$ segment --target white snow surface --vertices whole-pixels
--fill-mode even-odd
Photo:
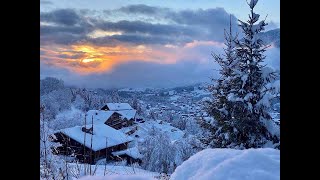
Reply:
[[[107,176],[86,176],[79,179],[80,180],[154,180],[154,178],[147,177],[139,175],[111,175]]]
[[[206,95],[210,95],[211,93],[205,90],[194,90],[193,92],[192,90],[193,97],[198,97]]]
[[[113,111],[97,110],[89,110],[87,113],[87,124],[91,124],[92,116],[93,118],[93,123],[95,124],[97,123],[102,124],[100,123],[104,124],[106,120],[110,118],[110,116],[115,112]]]
[[[128,119],[128,120],[135,117],[136,113],[136,110],[123,110],[119,111],[115,111],[118,113],[123,116],[123,117]]]
[[[132,180],[153,180],[157,179],[154,177],[159,177],[160,173],[148,171],[137,167],[122,166],[110,165],[104,166],[106,165],[91,165],[92,169],[96,169],[94,176],[87,176],[79,178],[81,180]],[[69,163],[70,167],[75,168],[76,168],[76,164],[72,163]],[[104,171],[106,167],[106,173],[104,177]],[[84,166],[79,168],[83,170]]]
[[[142,156],[139,151],[137,147],[133,147],[133,148],[126,149],[121,151],[112,152],[112,155],[116,156],[119,155],[123,155],[125,154],[133,158],[138,159],[140,158],[141,160]]]
[[[114,146],[120,144],[131,141],[134,139],[128,136],[127,136],[123,133],[107,125],[103,124],[94,124],[93,128],[92,147],[93,150],[96,151],[106,148],[106,137],[107,139],[107,143],[108,147]],[[84,133],[81,128],[85,126],[75,126],[75,127],[63,129],[58,131],[68,136],[78,142],[82,144],[84,143]],[[91,147],[91,134],[87,133],[86,136],[86,141],[85,146],[89,148]],[[91,125],[86,125],[87,129],[91,128]]]
[[[133,110],[133,108],[127,103],[109,103],[105,104],[107,105],[110,111],[114,111],[125,110]]]
[[[279,125],[276,124],[274,120],[266,120],[264,121],[265,125],[265,126],[272,135],[280,136],[280,129]]]
[[[171,141],[175,141],[180,139],[183,138],[184,134],[184,132],[179,129],[174,127],[163,121],[162,120],[162,124],[160,124],[156,121],[145,121],[147,122],[137,124],[138,128],[138,130],[131,136],[138,135],[142,138],[146,137],[150,131],[154,128],[158,129],[159,131],[163,132],[168,135]]]
[[[179,99],[181,97],[178,95],[172,95],[174,96],[170,96],[170,100],[173,101],[175,101]]]
[[[201,99],[202,102],[206,102],[207,101],[211,102],[213,100],[209,97],[205,97]]]
[[[268,148],[250,149],[245,150],[227,149],[220,149],[207,149],[203,150],[192,156],[186,161],[176,168],[175,172],[171,176],[170,180],[213,180],[258,180],[280,180],[280,151],[275,149]]]

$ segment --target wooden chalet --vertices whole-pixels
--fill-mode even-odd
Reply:
[[[115,111],[105,122],[105,124],[114,128],[118,130],[124,127],[132,126],[134,124],[135,120],[135,118],[136,110],[124,110],[120,111]]]
[[[84,163],[95,164],[98,160],[106,158],[109,160],[117,160],[117,158],[111,154],[114,152],[125,150],[128,148],[128,143],[132,141],[133,139],[123,133],[108,126],[104,124],[94,124],[93,127],[89,125],[85,126],[78,126],[70,128],[60,130],[54,134],[56,138],[56,142],[58,142],[62,145],[56,149],[58,150],[57,154],[69,155],[73,154],[79,161]]]
[[[108,103],[99,110],[89,110],[86,115],[86,125],[73,127],[60,130],[55,133],[56,139],[62,146],[58,148],[58,154],[70,155],[74,154],[79,161],[92,164],[96,163],[98,160],[106,158],[110,160],[118,160],[122,157],[128,159],[128,162],[139,162],[139,159],[133,158],[140,156],[138,155],[135,156],[129,153],[119,154],[115,156],[111,153],[118,152],[126,152],[129,142],[133,140],[133,139],[119,130],[124,127],[132,126],[135,122],[136,116],[136,111],[127,103]]]
[[[120,129],[124,127],[132,126],[135,122],[136,116],[136,110],[131,110],[113,111],[95,110],[91,110],[87,112],[87,122],[89,123],[93,121],[95,123],[101,123],[109,126],[115,129]]]
[[[91,123],[92,117],[94,122],[100,121],[98,122],[103,123],[115,129],[120,129],[124,127],[132,126],[134,124],[136,117],[136,110],[135,110],[127,103],[108,103],[100,110],[91,110],[87,112],[87,119],[89,123],[90,121]]]

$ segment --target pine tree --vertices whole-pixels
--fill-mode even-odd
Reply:
[[[274,124],[271,119],[268,110],[272,96],[273,89],[267,84],[275,77],[274,72],[262,65],[265,58],[263,54],[266,50],[267,46],[256,35],[262,31],[267,24],[264,19],[258,23],[259,15],[253,12],[253,10],[258,1],[252,0],[248,4],[251,10],[248,22],[239,21],[239,25],[245,36],[241,40],[237,40],[237,36],[233,37],[231,31],[231,23],[229,33],[225,33],[226,46],[224,58],[219,55],[213,55],[214,59],[221,67],[220,72],[221,78],[212,80],[216,83],[209,88],[213,96],[213,100],[208,103],[207,109],[209,114],[213,116],[215,120],[210,128],[213,134],[211,138],[213,146],[218,147],[245,148],[251,148],[262,147],[268,141],[278,142],[278,138],[273,131]]]

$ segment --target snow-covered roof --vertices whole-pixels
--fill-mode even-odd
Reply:
[[[112,115],[112,114],[116,112],[122,116],[124,117],[122,118],[127,118],[129,121],[132,118],[134,118],[136,114],[136,110],[128,110],[114,111],[96,110],[89,110],[87,113],[87,124],[89,124],[90,126],[92,119],[91,119],[93,116],[93,123],[95,124],[99,123],[97,124],[105,123]]]
[[[121,111],[114,111],[116,112],[123,116],[123,117],[128,119],[129,120],[132,118],[134,118],[136,114],[136,110],[123,110]]]
[[[114,111],[125,110],[133,110],[133,108],[127,103],[108,103],[106,104],[110,111]]]
[[[103,123],[101,124],[105,123],[105,121],[111,117],[114,112],[114,111],[97,110],[89,110],[87,113],[87,124],[91,124],[91,119],[93,116],[93,120],[94,124],[99,123]]]
[[[141,153],[140,155],[139,149],[138,151],[137,147],[133,147],[133,148],[126,149],[121,151],[112,152],[112,155],[116,156],[120,155],[124,155],[125,154],[135,159],[139,159],[143,157]]]
[[[134,139],[130,137],[125,135],[124,133],[104,124],[94,124],[93,127],[92,148],[92,150],[97,151],[106,148],[106,137],[107,139],[107,147],[109,147],[132,141]],[[81,128],[85,126],[75,126],[75,127],[63,129],[57,132],[60,132],[68,136],[78,142],[82,144],[84,144],[84,133]],[[85,146],[89,148],[90,148],[91,144],[91,134],[87,133],[86,135],[86,139]],[[91,125],[86,125],[87,129],[91,128]]]

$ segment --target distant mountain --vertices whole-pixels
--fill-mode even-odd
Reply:
[[[266,44],[270,44],[272,43],[276,46],[274,47],[280,48],[280,28],[272,30],[265,32],[261,33],[258,35]]]

